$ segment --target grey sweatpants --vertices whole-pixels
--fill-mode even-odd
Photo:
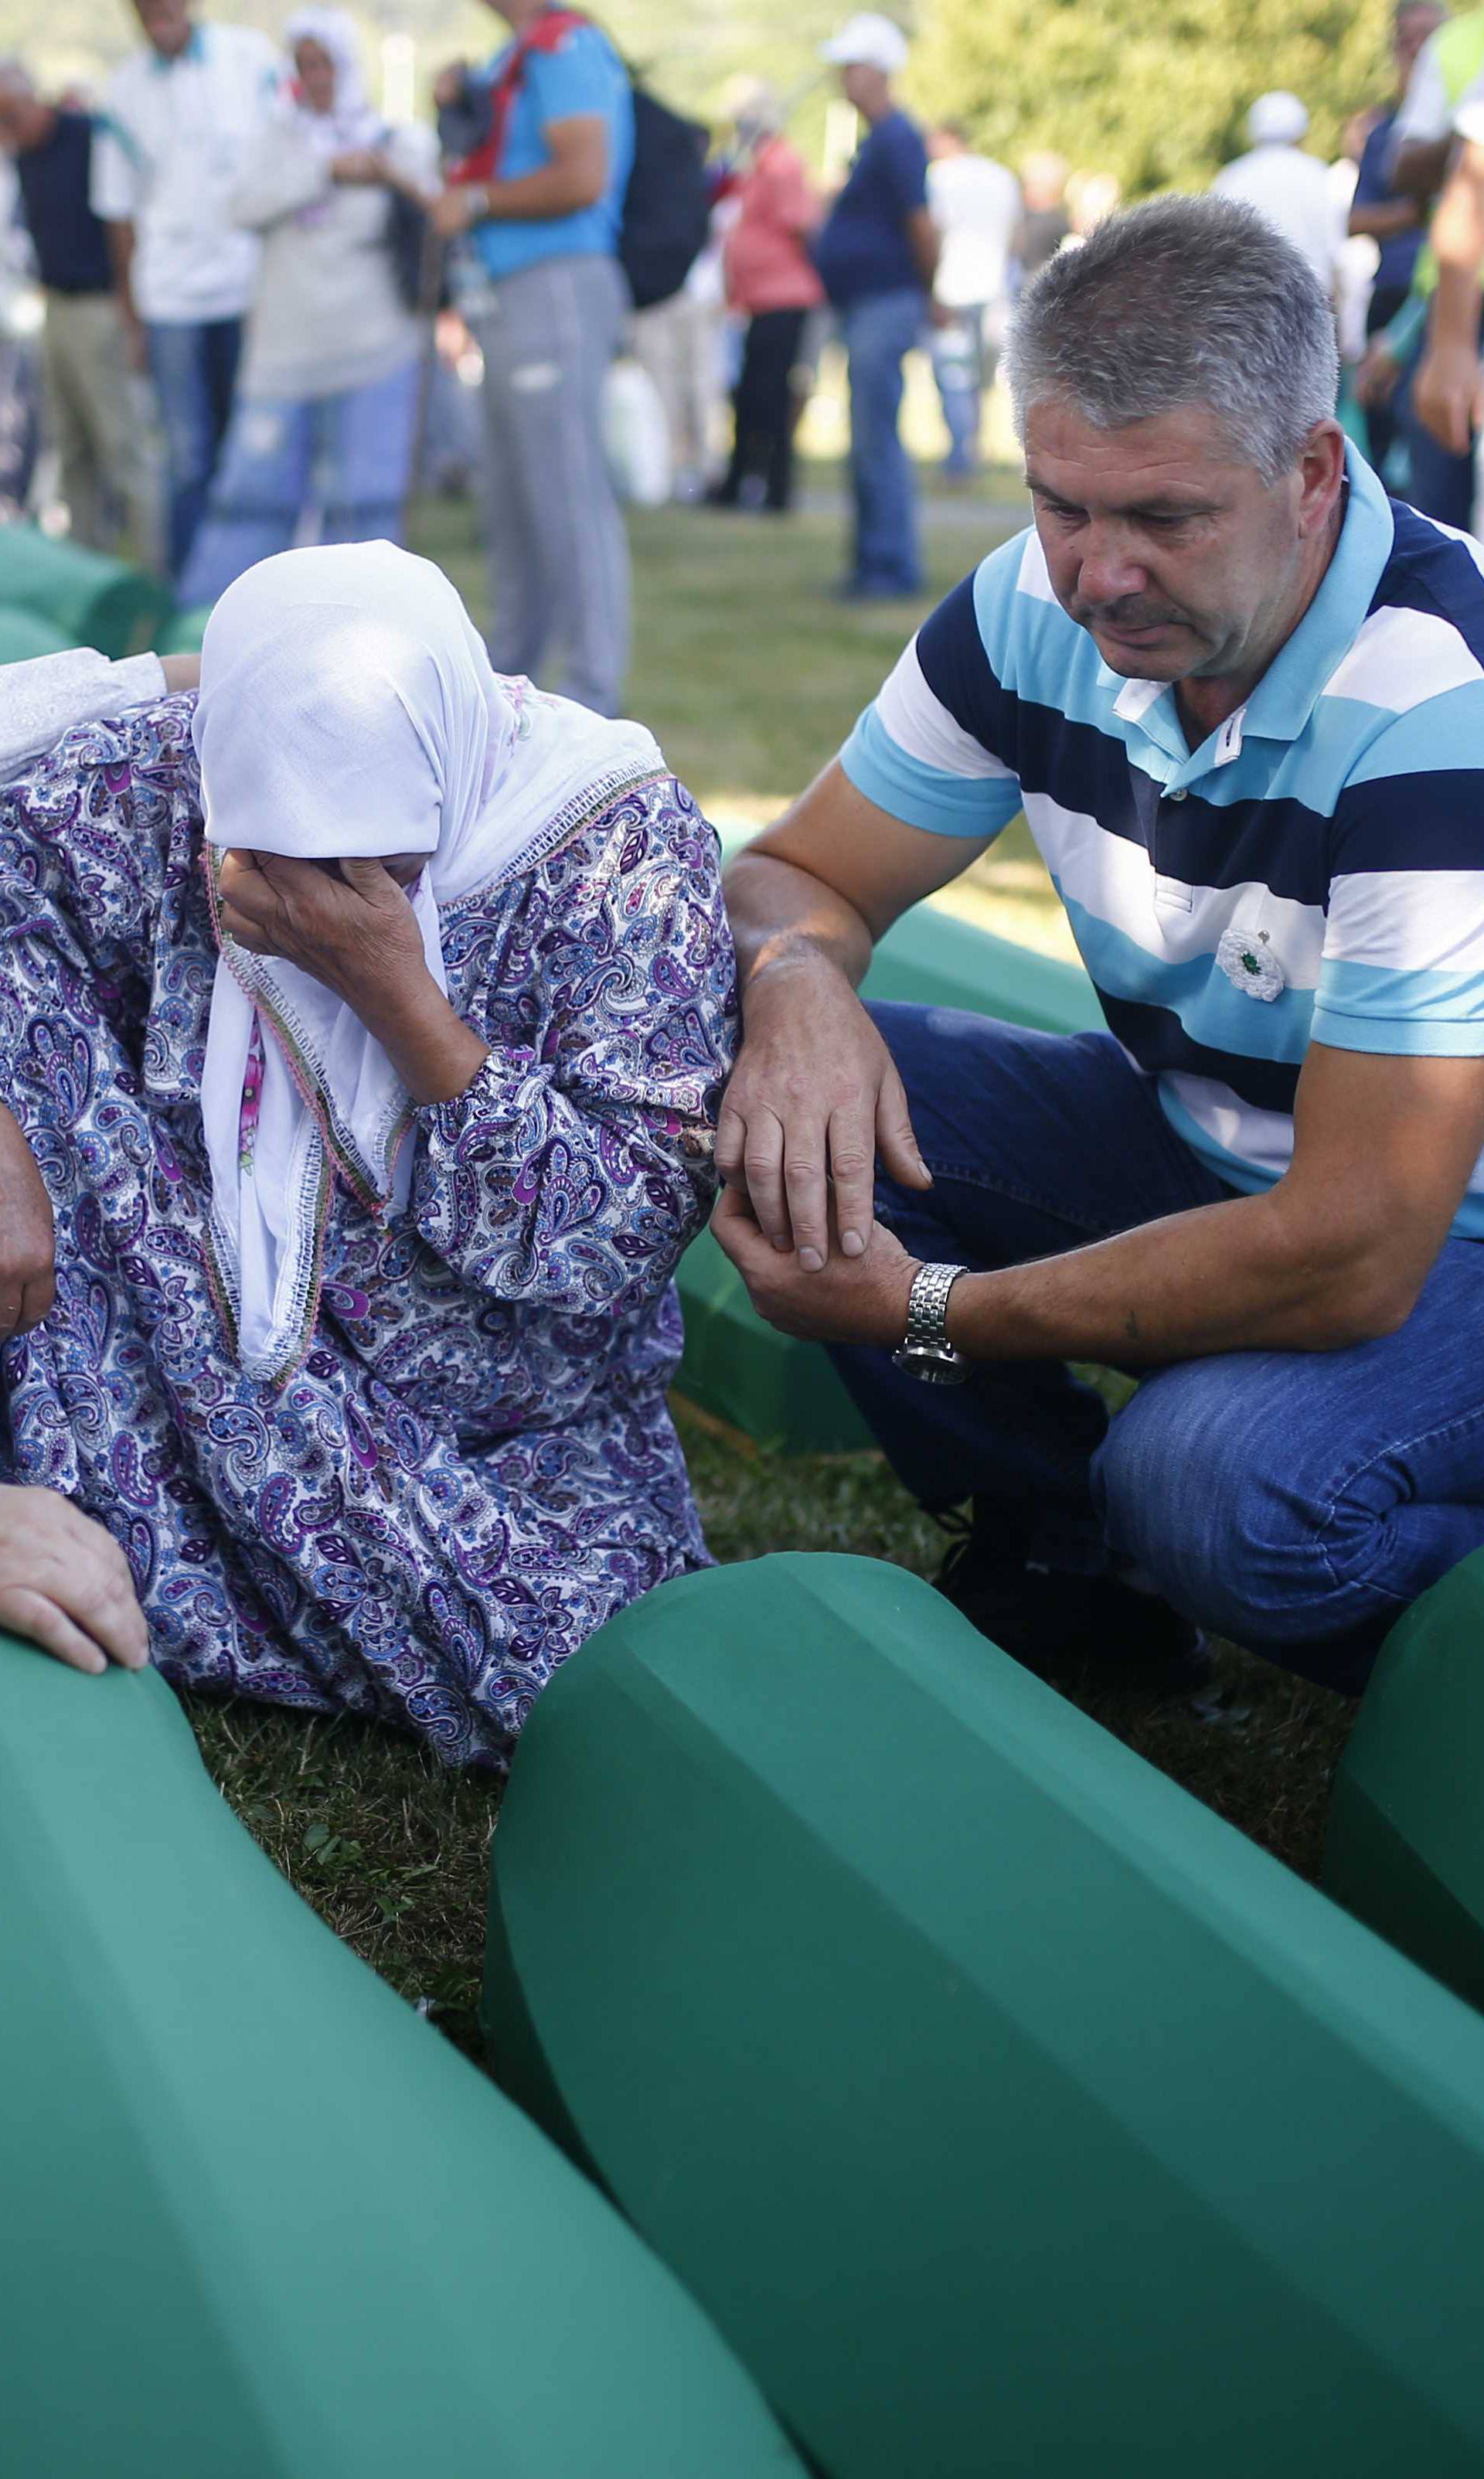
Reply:
[[[484,507],[490,583],[492,660],[499,673],[536,675],[551,653],[561,657],[561,677],[545,682],[605,716],[619,711],[628,653],[629,582],[627,542],[604,458],[601,431],[603,380],[620,343],[629,299],[624,276],[613,259],[594,254],[553,258],[493,284],[464,310],[483,356],[485,436]]]

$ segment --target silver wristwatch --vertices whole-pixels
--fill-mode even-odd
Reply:
[[[970,1364],[948,1341],[946,1333],[946,1308],[954,1283],[968,1269],[961,1265],[934,1264],[919,1267],[909,1296],[905,1342],[892,1356],[896,1367],[929,1384],[959,1384],[969,1374]]]

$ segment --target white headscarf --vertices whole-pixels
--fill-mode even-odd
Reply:
[[[453,586],[437,567],[385,543],[292,550],[259,563],[224,592],[206,628],[193,732],[215,885],[216,855],[232,848],[320,860],[426,852],[429,862],[409,892],[432,978],[446,990],[439,912],[554,846],[624,789],[663,770],[651,734],[497,677]],[[305,970],[223,941],[213,993],[201,1103],[212,1182],[214,1271],[248,1374],[281,1380],[302,1358],[317,1317],[321,1238],[336,1176],[374,1211],[401,1210],[410,1186],[412,1101],[388,1056],[350,1009]],[[246,1162],[240,1152],[243,1093],[262,1055],[256,1137]]]
[[[296,115],[302,131],[315,146],[331,155],[375,145],[385,134],[383,121],[371,104],[364,83],[359,37],[353,21],[345,12],[332,7],[310,7],[294,13],[284,27],[283,41],[292,57],[299,43],[308,40],[320,46],[334,63],[335,86],[331,111],[322,115],[300,103]]]

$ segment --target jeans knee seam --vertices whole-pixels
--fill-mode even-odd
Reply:
[[[1433,1443],[1484,1423],[1484,1408],[1419,1431],[1404,1439],[1390,1441],[1386,1446],[1367,1455],[1338,1480],[1325,1503],[1324,1534],[1333,1534],[1340,1496],[1388,1455],[1412,1451],[1420,1444]],[[1322,1534],[1316,1541],[1326,1570],[1338,1590],[1349,1589],[1357,1579],[1341,1576]],[[1371,1585],[1367,1589],[1386,1591],[1387,1587]],[[1403,1597],[1393,1595],[1401,1606]]]

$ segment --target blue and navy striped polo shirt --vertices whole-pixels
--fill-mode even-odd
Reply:
[[[1192,752],[1167,684],[1121,678],[1056,601],[1034,529],[1002,547],[940,604],[907,650],[841,754],[849,779],[889,815],[983,849],[1022,807],[1053,879],[1113,1033],[1158,1087],[1169,1122],[1220,1177],[1246,1192],[1271,1186],[1291,1161],[1294,1091],[1310,1040],[1369,1053],[1484,1057],[1484,572],[1474,544],[1388,498],[1370,470],[1352,453],[1345,516],[1330,566],[1309,609],[1243,706]],[[1484,1160],[1453,1228],[1484,1238]]]

